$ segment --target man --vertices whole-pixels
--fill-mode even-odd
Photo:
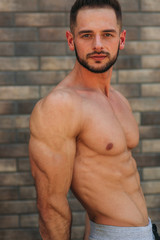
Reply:
[[[120,4],[115,0],[77,0],[71,10],[71,19],[70,24],[71,30],[66,33],[68,44],[71,51],[75,51],[77,59],[74,67],[70,74],[46,97],[37,103],[32,114],[30,123],[31,135],[29,147],[30,151],[30,159],[38,197],[37,202],[40,218],[40,232],[43,240],[70,240],[71,214],[67,199],[67,194],[70,188],[85,208],[87,213],[86,222],[85,240],[151,240],[155,239],[152,230],[151,221],[148,216],[145,200],[140,185],[140,180],[135,161],[132,156],[131,150],[138,145],[139,137],[138,128],[127,100],[110,86],[113,66],[117,59],[119,51],[123,49],[125,44],[126,31],[122,29],[122,18]]]

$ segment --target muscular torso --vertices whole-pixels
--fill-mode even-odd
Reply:
[[[79,106],[81,113],[81,131],[76,140],[76,154],[71,189],[87,211],[91,220],[97,223],[102,224],[121,226],[144,226],[148,224],[148,217],[144,197],[140,185],[140,181],[135,160],[133,158],[130,150],[138,145],[139,137],[138,128],[127,102],[121,95],[112,89],[108,98],[104,95],[97,92],[77,91],[77,93],[80,97],[81,101],[81,106]]]

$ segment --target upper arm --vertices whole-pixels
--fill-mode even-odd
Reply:
[[[48,200],[54,202],[58,196],[66,196],[71,184],[74,161],[75,156],[76,152],[76,137],[77,125],[72,123],[72,116],[74,113],[70,104],[66,105],[63,98],[60,103],[56,97],[50,99],[44,100],[38,103],[33,112],[31,116],[30,125],[30,131],[31,133],[29,145],[30,160],[31,164],[32,174],[35,180],[36,187],[38,196],[38,201],[44,206]],[[76,123],[76,117],[73,116],[73,118]]]

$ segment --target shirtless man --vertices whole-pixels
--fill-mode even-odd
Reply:
[[[139,143],[139,134],[137,125],[128,102],[120,93],[110,86],[113,66],[117,59],[119,50],[124,49],[126,32],[122,27],[122,19],[120,6],[117,0],[77,0],[71,10],[71,30],[66,33],[69,47],[71,51],[75,51],[77,58],[73,70],[48,96],[38,102],[33,111],[30,123],[31,136],[29,145],[31,166],[38,196],[37,203],[39,215],[40,232],[43,240],[70,240],[71,214],[67,199],[67,194],[70,188],[86,210],[87,214],[86,223],[85,239],[96,240],[153,240],[152,226],[148,215],[145,201],[140,184],[140,180],[135,161],[130,151]]]

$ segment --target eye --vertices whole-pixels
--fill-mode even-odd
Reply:
[[[92,35],[90,34],[86,34],[82,35],[82,38],[87,39],[93,38],[92,37]]]
[[[112,34],[108,33],[105,33],[104,36],[107,37],[112,37]]]

